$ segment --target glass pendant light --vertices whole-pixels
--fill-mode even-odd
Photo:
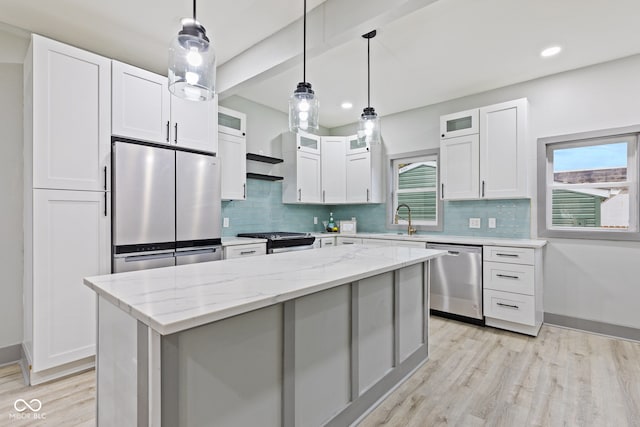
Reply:
[[[319,128],[319,103],[317,99],[310,83],[306,82],[306,0],[304,0],[303,33],[303,81],[298,83],[297,87],[289,100],[289,128],[293,133],[299,130],[306,131]]]
[[[216,60],[215,51],[206,34],[206,29],[196,20],[196,0],[193,0],[193,18],[185,18],[181,21],[182,29],[174,39],[169,50],[169,62],[168,66],[169,88],[171,93],[181,98],[197,101],[204,101],[211,100],[215,95]]]
[[[367,72],[368,100],[367,107],[363,109],[359,122],[358,131],[358,137],[360,141],[371,145],[381,143],[380,128],[380,120],[374,109],[370,104],[370,39],[376,36],[376,30],[375,30],[363,35],[363,38],[367,39]]]

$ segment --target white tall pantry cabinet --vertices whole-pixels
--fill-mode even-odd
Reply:
[[[25,184],[24,348],[30,384],[35,384],[92,366],[95,353],[95,296],[82,283],[82,277],[110,273],[110,200],[111,60],[100,56],[38,36],[34,34],[24,64]]]

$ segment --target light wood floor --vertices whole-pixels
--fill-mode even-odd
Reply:
[[[95,371],[91,370],[71,377],[32,387],[25,386],[19,366],[16,364],[0,367],[0,426],[15,427],[30,426],[73,427],[80,426],[84,427],[95,426]],[[28,402],[35,398],[41,400],[42,406],[38,414],[40,416],[44,415],[45,419],[11,419],[9,414],[19,414],[14,408],[14,402],[18,399],[23,399]],[[31,416],[28,409],[23,413]]]
[[[515,426],[610,426],[615,427],[640,426],[640,343],[609,338],[545,325],[536,339],[495,329],[477,327],[431,316],[430,360],[392,394],[361,423],[359,427],[382,426]]]
[[[544,325],[537,339],[490,328],[482,328],[443,319],[431,317],[430,360],[360,423],[360,427],[381,426],[402,427],[406,426],[427,427],[443,425],[509,427],[532,426],[585,426],[640,427],[640,344]],[[18,365],[0,366],[0,426],[92,426],[95,422],[95,375],[92,371],[36,387],[24,387]],[[9,413],[14,413],[13,404],[17,398],[28,400],[35,398],[42,400],[41,413],[46,413],[46,420],[10,420]]]

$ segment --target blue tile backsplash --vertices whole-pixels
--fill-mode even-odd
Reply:
[[[294,205],[282,203],[282,182],[277,182],[247,179],[247,201],[222,201],[222,217],[229,218],[230,226],[222,229],[222,236],[233,236],[241,232],[285,231],[316,232],[322,231],[322,221],[328,219],[329,213],[333,211],[335,221],[351,219],[356,216],[358,232],[373,232],[388,233],[386,226],[386,205],[349,205],[333,206],[311,205]],[[419,234],[442,234],[460,236],[521,238],[530,238],[530,211],[531,207],[529,199],[503,200],[451,201],[444,202],[444,227],[442,232],[431,232]],[[468,224],[470,217],[481,218],[481,229],[469,229]],[[496,218],[498,228],[488,229],[489,217]],[[313,224],[313,216],[318,217],[318,225]]]
[[[222,201],[222,217],[228,217],[230,223],[228,228],[222,228],[222,236],[234,236],[238,233],[245,232],[262,232],[279,231],[318,232],[322,231],[322,221],[328,216],[330,209],[325,206],[282,204],[282,182],[251,179],[247,179],[247,200],[241,201]],[[313,224],[313,216],[318,217],[318,225]]]

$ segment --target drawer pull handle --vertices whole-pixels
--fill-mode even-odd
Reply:
[[[520,279],[520,277],[518,276],[509,275],[501,274],[496,274],[497,277],[512,279]]]
[[[507,257],[516,258],[520,256],[517,254],[510,254],[500,253],[496,253],[496,256],[505,257]]]
[[[454,255],[456,256],[460,254],[460,252],[458,251],[448,251],[449,256],[450,255]]]
[[[253,250],[249,251],[242,251],[241,250],[240,255],[245,255],[252,254],[256,253],[256,250]]]
[[[497,305],[502,307],[506,307],[515,309],[519,309],[519,306],[516,305],[506,304],[498,302]]]

